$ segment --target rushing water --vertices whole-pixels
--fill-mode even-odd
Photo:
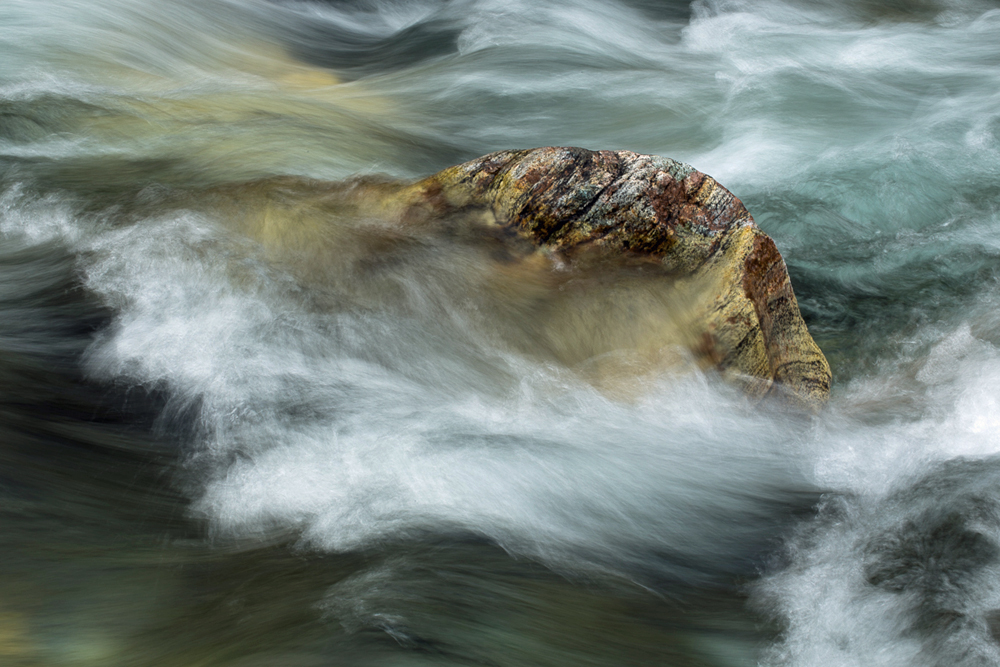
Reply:
[[[940,666],[1000,665],[1000,4],[972,0],[726,1],[274,0],[3,0],[0,7],[0,662],[5,665],[596,665]],[[752,404],[655,335],[683,329],[683,296],[633,276],[512,261],[476,235],[396,228],[370,212],[330,210],[308,186],[269,199],[258,180],[273,176],[414,178],[496,149],[548,145],[628,149],[678,158],[713,176],[739,196],[785,256],[804,316],[834,371],[829,408],[811,419]]]

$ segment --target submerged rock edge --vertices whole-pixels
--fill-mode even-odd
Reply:
[[[810,335],[800,312],[785,264],[772,239],[760,230],[740,200],[709,176],[673,159],[624,151],[592,151],[571,146],[495,152],[442,171],[403,189],[395,199],[403,219],[416,220],[445,215],[470,206],[488,207],[498,223],[532,240],[536,245],[571,255],[588,248],[657,260],[678,276],[713,281],[717,288],[701,319],[702,341],[694,353],[739,383],[750,397],[758,399],[775,394],[800,407],[816,410],[828,400],[832,374],[827,360]]]

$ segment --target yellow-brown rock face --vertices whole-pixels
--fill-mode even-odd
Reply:
[[[700,302],[695,322],[699,333],[692,351],[707,365],[712,365],[739,383],[752,398],[777,393],[802,406],[815,409],[827,400],[831,377],[829,365],[803,323],[785,265],[772,240],[758,228],[740,200],[708,176],[672,159],[620,151],[593,151],[577,148],[543,148],[496,153],[450,168],[402,190],[392,198],[394,213],[411,222],[438,218],[466,208],[486,207],[498,223],[571,260],[591,252],[652,260],[668,268],[674,280],[712,285]]]

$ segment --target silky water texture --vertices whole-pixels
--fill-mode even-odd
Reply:
[[[0,11],[0,664],[21,666],[550,665],[981,666],[1000,660],[1000,4],[967,0],[807,2],[498,1],[6,0]],[[615,265],[578,266],[479,234],[472,218],[416,230],[379,217],[376,206],[323,212],[305,189],[262,227],[256,219],[266,178],[411,180],[490,151],[550,145],[622,149],[673,157],[713,176],[740,198],[783,254],[809,330],[832,364],[834,382],[829,406],[813,417],[750,401],[686,352],[687,297],[662,276]]]

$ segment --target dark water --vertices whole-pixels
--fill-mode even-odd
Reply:
[[[1000,6],[992,2],[533,2],[505,1],[186,2],[8,0],[0,5],[0,617],[0,665],[66,665],[1000,665],[1000,242]],[[699,371],[683,353],[685,297],[641,276],[528,263],[474,235],[394,228],[369,209],[326,209],[308,185],[271,200],[257,181],[274,176],[415,178],[495,149],[544,145],[620,148],[675,157],[711,174],[739,196],[785,256],[809,328],[832,363],[835,381],[830,407],[812,419],[746,403],[736,390]]]

